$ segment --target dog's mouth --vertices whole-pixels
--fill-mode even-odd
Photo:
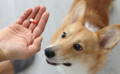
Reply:
[[[56,66],[57,65],[59,65],[59,63],[49,62],[51,61],[46,60],[48,64]]]
[[[62,65],[70,67],[72,64],[70,63],[59,63],[51,62],[47,60],[46,60],[48,64],[56,66],[58,65]]]

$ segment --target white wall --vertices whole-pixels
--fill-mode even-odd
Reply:
[[[11,0],[2,0],[0,3],[0,25],[1,23],[0,28],[4,27],[12,21],[13,21],[15,17],[14,12],[14,1],[13,0],[9,1]]]
[[[33,7],[37,5],[45,5],[50,13],[51,15],[48,23],[45,30],[44,34],[44,38],[42,46],[42,49],[44,49],[49,43],[49,40],[52,35],[62,21],[62,19],[66,13],[72,1],[73,0],[1,0],[0,5],[0,28],[2,28],[13,22],[23,11],[27,8]],[[51,66],[47,64],[46,64],[45,60],[45,56],[43,54],[43,50],[41,52],[37,54],[36,60],[32,66],[28,69],[27,70],[20,73],[21,74],[49,74],[47,73],[51,74],[55,74],[57,73],[56,68]],[[119,74],[120,72],[120,62],[119,64],[120,60],[119,61],[120,53],[119,46],[118,44],[117,49],[114,49],[111,54],[109,54],[108,62],[101,72],[99,73],[102,74]],[[118,6],[113,10],[116,11],[112,14],[111,15],[111,23],[114,23],[119,24],[120,22],[120,8],[118,7],[120,7],[119,3],[120,5],[120,0],[115,0],[118,2],[116,2]]]

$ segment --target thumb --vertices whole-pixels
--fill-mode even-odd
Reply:
[[[43,39],[43,37],[39,37],[41,36],[37,37],[34,41],[29,47],[29,53],[30,55],[28,56],[31,56],[38,52],[39,51],[41,47],[41,43]]]

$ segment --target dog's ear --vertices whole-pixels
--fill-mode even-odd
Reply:
[[[105,28],[104,28],[97,32],[98,35],[100,40],[100,47],[107,49],[110,49],[114,47],[120,40],[120,24],[118,25],[111,25]]]
[[[67,16],[65,17],[64,22],[67,22],[65,23],[70,24],[74,23],[79,20],[79,21],[83,21],[84,20],[84,16],[86,7],[84,2],[80,4],[79,5],[78,1],[75,1],[73,4],[73,5],[70,10]],[[69,22],[70,23],[68,23],[68,22]]]

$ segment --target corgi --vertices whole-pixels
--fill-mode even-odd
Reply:
[[[56,66],[62,74],[97,74],[99,70],[103,67],[106,61],[108,53],[110,53],[110,52],[115,45],[120,41],[120,24],[117,24],[109,25],[109,13],[113,0],[74,0],[74,1],[70,10],[64,19],[64,21],[57,31],[53,36],[50,42],[50,46],[48,46],[45,50],[45,52],[46,60],[48,64]]]

